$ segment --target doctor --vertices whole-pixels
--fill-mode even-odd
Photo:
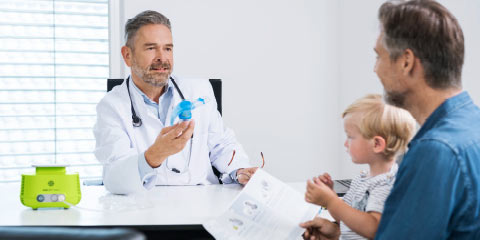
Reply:
[[[125,29],[126,44],[121,50],[125,62],[131,69],[131,76],[126,79],[122,85],[116,87],[105,96],[97,106],[97,121],[94,128],[96,142],[95,155],[103,165],[103,179],[106,189],[115,194],[127,194],[151,188],[156,185],[196,185],[220,183],[213,172],[212,165],[222,173],[221,179],[223,183],[235,183],[246,184],[257,168],[251,168],[243,148],[236,140],[232,131],[224,127],[222,119],[218,111],[211,86],[208,80],[178,78],[171,75],[173,66],[173,45],[170,21],[160,13],[153,11],[145,11],[128,20]],[[200,97],[208,99],[206,104],[192,111],[192,120],[171,125],[170,120],[174,107],[184,99],[196,99]]]

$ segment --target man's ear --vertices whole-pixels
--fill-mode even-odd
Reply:
[[[132,63],[133,52],[130,47],[124,46],[121,49],[121,51],[123,58],[125,62],[128,67],[131,67]]]
[[[379,136],[376,136],[372,138],[373,144],[373,151],[376,153],[381,153],[385,150],[386,146],[386,142],[384,138]]]
[[[400,57],[401,62],[401,66],[403,75],[406,76],[412,75],[415,63],[415,55],[411,49],[406,49],[403,54],[401,58]]]

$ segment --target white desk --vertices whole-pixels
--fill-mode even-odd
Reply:
[[[219,215],[227,209],[236,195],[241,191],[242,187],[236,184],[228,185],[186,186],[160,186],[139,194],[127,196],[109,194],[103,186],[82,186],[82,198],[77,208],[63,209],[44,209],[34,210],[21,204],[19,196],[20,188],[20,183],[0,184],[1,197],[0,202],[0,226],[133,226],[156,226],[160,227],[197,225],[198,227],[207,220]],[[288,184],[303,194],[305,190],[305,182]],[[322,217],[329,217],[327,211],[322,211]]]

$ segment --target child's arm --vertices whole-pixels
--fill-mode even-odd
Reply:
[[[338,198],[335,192],[322,182],[315,179],[315,183],[308,181],[307,184],[307,191],[305,197],[307,202],[317,204],[327,208],[333,218],[337,221],[342,221],[353,231],[367,238],[374,238],[381,218],[381,214],[377,212],[363,212],[353,208],[344,202],[342,199]]]
[[[375,212],[364,212],[356,209],[350,206],[343,201],[339,198],[329,201],[325,206],[333,217],[342,221],[353,231],[362,236],[370,239],[374,239],[379,223],[380,223],[381,213]]]

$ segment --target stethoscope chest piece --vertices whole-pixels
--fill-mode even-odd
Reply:
[[[134,127],[138,127],[142,126],[142,121],[138,116],[134,115],[133,117],[132,115],[132,123]]]

